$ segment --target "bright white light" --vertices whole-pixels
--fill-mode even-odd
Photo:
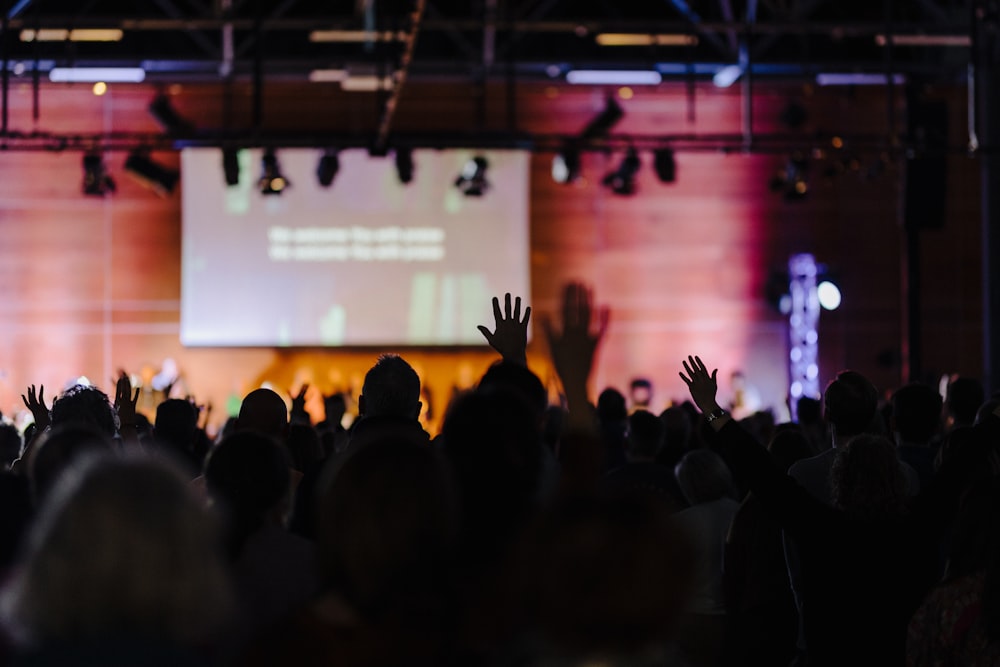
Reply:
[[[558,183],[564,183],[568,182],[570,175],[570,171],[565,159],[562,155],[557,154],[553,159],[552,168],[552,179]]]
[[[309,78],[309,82],[343,82],[348,76],[348,72],[344,69],[318,69],[310,71]]]
[[[815,379],[818,375],[818,366],[815,364],[809,364],[806,370],[806,375],[808,379]]]
[[[96,68],[88,68],[84,67],[70,68],[54,67],[49,72],[49,79],[53,82],[82,83],[94,83],[98,82],[115,83],[141,83],[145,78],[145,71],[141,68],[108,68],[104,67]]]
[[[790,393],[792,397],[797,398],[802,396],[803,390],[802,384],[797,381],[791,384],[790,389]]]
[[[801,360],[802,356],[802,352],[801,348],[795,347],[790,350],[790,358],[792,362],[797,362]]]
[[[817,295],[821,306],[827,310],[835,310],[841,303],[841,293],[838,287],[833,283],[829,281],[821,281],[817,287]]]
[[[743,74],[743,68],[739,65],[728,65],[717,71],[713,78],[713,82],[716,87],[723,88],[727,88],[733,85]]]
[[[661,83],[662,78],[659,72],[648,70],[572,70],[565,75],[568,83],[576,85],[657,85]]]

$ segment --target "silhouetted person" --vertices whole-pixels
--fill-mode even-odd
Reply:
[[[192,479],[200,473],[202,462],[196,453],[196,443],[198,436],[198,410],[190,401],[179,399],[168,399],[157,406],[154,427],[155,442],[178,460]]]
[[[949,383],[945,403],[950,428],[956,428],[964,426],[974,425],[977,412],[985,400],[985,392],[981,383],[977,379],[966,377],[958,377]]]
[[[237,431],[254,431],[283,442],[287,436],[288,418],[288,409],[284,400],[275,391],[265,388],[260,388],[250,392],[243,400],[236,423]]]
[[[399,355],[385,354],[379,357],[375,364],[366,374],[358,404],[360,417],[352,427],[349,448],[353,451],[369,442],[389,436],[408,439],[418,444],[427,444],[430,438],[419,422],[421,408],[420,393],[420,380],[413,368]]]
[[[919,475],[921,486],[929,482],[934,472],[934,462],[937,455],[936,438],[940,432],[942,401],[939,393],[928,385],[912,383],[897,390],[891,398],[892,412],[890,422],[892,431],[897,447],[897,454],[901,461],[908,463]]]
[[[645,410],[638,410],[628,417],[628,434],[626,440],[626,463],[605,475],[603,485],[611,491],[641,493],[648,494],[661,500],[673,508],[681,508],[689,506],[683,495],[671,468],[666,467],[656,462],[665,440],[665,427],[660,418]]]
[[[598,398],[596,407],[599,432],[604,448],[605,457],[604,466],[605,471],[614,469],[625,463],[625,442],[628,412],[625,397],[618,390],[609,387],[602,391]]]

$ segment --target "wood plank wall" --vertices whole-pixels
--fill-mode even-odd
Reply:
[[[812,167],[810,197],[790,203],[767,189],[784,156],[680,152],[676,184],[659,184],[646,153],[635,197],[612,196],[598,181],[622,156],[585,154],[581,181],[568,186],[554,184],[549,175],[552,155],[534,155],[531,178],[532,302],[539,317],[555,311],[563,282],[578,278],[594,285],[598,300],[613,307],[613,321],[594,378],[595,391],[642,375],[654,380],[657,407],[684,393],[676,372],[680,357],[694,351],[720,367],[722,376],[741,368],[768,398],[786,392],[784,320],[763,301],[770,270],[782,268],[792,252],[809,251],[838,273],[845,297],[841,310],[821,316],[821,381],[847,366],[864,370],[885,390],[900,383],[898,357],[902,324],[898,164],[881,164],[880,173],[862,178],[879,156],[859,155],[862,169],[824,179],[825,166],[852,154],[817,145],[826,156]],[[40,382],[53,389],[82,374],[105,386],[118,367],[149,376],[167,356],[178,361],[190,392],[219,406],[265,380],[285,388],[307,381],[325,390],[357,387],[376,350],[184,349],[179,343],[180,195],[161,200],[120,173],[124,154],[110,154],[107,159],[118,180],[118,193],[104,200],[81,196],[81,154],[0,152],[0,411],[15,412],[26,384]],[[925,363],[928,371],[979,374],[981,324],[977,162],[958,154],[949,158],[946,227],[923,233]],[[518,128],[537,132],[576,132],[602,108],[608,90],[536,85],[519,86],[511,115],[503,85],[479,91],[439,84],[406,90],[396,123],[400,131],[465,131],[506,128],[513,114]],[[753,104],[756,131],[782,131],[780,112],[793,100],[809,112],[801,136],[823,131],[880,133],[888,127],[884,90],[813,89],[795,85],[759,85]],[[665,85],[619,100],[627,114],[616,130],[625,133],[738,132],[741,124],[739,92],[697,87],[693,120],[684,86]],[[156,91],[149,86],[114,86],[101,98],[84,85],[44,86],[38,129],[71,132],[158,130],[144,109]],[[317,130],[370,131],[376,116],[373,95],[342,95],[334,86],[271,84],[265,93],[265,126]],[[240,84],[229,87],[184,85],[167,88],[177,109],[203,127],[247,127],[251,119],[250,88]],[[432,389],[438,416],[454,386],[466,386],[493,358],[485,351],[411,350],[407,353]],[[16,85],[11,94],[11,128],[32,130],[30,89]],[[962,143],[964,103],[963,91],[931,91],[950,101],[952,141]],[[552,376],[538,335],[531,348],[533,366],[548,382]],[[177,154],[162,153],[154,158],[177,165]]]

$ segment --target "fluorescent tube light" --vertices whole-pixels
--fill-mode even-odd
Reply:
[[[647,34],[625,33],[600,33],[595,38],[596,44],[603,46],[691,46],[699,44],[697,36],[688,34]]]
[[[117,42],[123,39],[123,29],[57,29],[47,28],[45,29],[23,29],[20,33],[20,40],[24,42],[40,41],[45,42],[59,42],[63,41],[84,42]]]
[[[871,73],[821,73],[816,75],[816,85],[825,86],[878,85],[888,85],[889,79],[885,74]],[[891,80],[894,85],[901,85],[905,83],[905,77],[901,74],[893,74]]]
[[[402,31],[380,31],[354,30],[315,30],[311,32],[308,39],[312,42],[363,43],[373,41],[402,41],[407,38],[407,33]]]
[[[875,38],[877,46],[885,46],[890,43],[895,46],[933,46],[956,47],[971,47],[971,37],[967,35],[936,35],[914,34],[909,35],[895,34],[887,36],[879,33]]]
[[[650,70],[571,70],[566,75],[566,81],[571,84],[580,85],[657,85],[661,83],[662,78],[659,72]]]
[[[374,92],[380,90],[392,90],[395,84],[395,80],[393,76],[380,77],[372,75],[351,75],[341,80],[341,86],[342,90],[350,92]]]
[[[344,69],[318,69],[310,71],[309,78],[309,82],[343,82],[348,76],[348,72]]]
[[[95,67],[54,67],[49,72],[49,78],[51,82],[90,83],[100,82],[111,83],[141,83],[145,78],[145,70],[138,67],[129,68]]]

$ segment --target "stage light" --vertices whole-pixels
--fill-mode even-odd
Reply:
[[[151,159],[146,151],[140,150],[134,150],[127,157],[124,166],[124,171],[145,186],[150,188],[160,196],[165,197],[172,193],[179,179],[179,172],[156,162]]]
[[[114,180],[108,173],[101,154],[96,152],[84,154],[83,163],[84,174],[82,190],[85,195],[92,196],[104,196],[115,192],[116,188]]]
[[[694,46],[698,44],[698,37],[690,34],[648,34],[626,33],[601,33],[595,36],[595,41],[598,45],[620,47],[645,46]]]
[[[624,116],[624,112],[613,97],[606,97],[605,108],[595,117],[591,120],[581,133],[580,138],[584,140],[590,139],[606,135]]]
[[[723,88],[727,88],[733,85],[744,73],[743,68],[739,65],[728,65],[719,69],[713,76],[713,83],[716,87]]]
[[[654,151],[654,169],[659,179],[662,183],[674,183],[676,180],[676,164],[674,152],[671,148],[662,148]]]
[[[335,149],[327,149],[320,158],[316,171],[317,180],[320,186],[325,188],[330,187],[335,179],[340,167],[338,151]]]
[[[191,135],[195,130],[194,125],[189,121],[178,114],[171,104],[169,98],[165,95],[161,94],[154,98],[148,108],[148,111],[165,132],[171,135]]]
[[[554,156],[552,166],[552,177],[555,182],[565,184],[571,183],[578,179],[581,167],[580,150],[573,145],[567,144],[561,151]]]
[[[874,73],[820,73],[816,75],[816,83],[820,86],[845,86],[888,85],[890,81],[895,85],[902,85],[906,83],[906,77],[901,74],[892,74],[890,78],[884,74]]]
[[[403,184],[408,184],[413,181],[414,171],[414,165],[412,149],[408,148],[397,148],[395,151],[395,165],[399,181]]]
[[[464,164],[461,172],[455,181],[455,186],[460,189],[465,196],[481,196],[489,189],[490,185],[486,177],[486,174],[489,164],[486,158],[482,156],[476,156]]]
[[[273,149],[267,149],[262,158],[262,174],[258,184],[261,194],[266,195],[280,195],[289,184],[281,173],[279,164]]]
[[[835,310],[841,305],[842,296],[839,288],[836,284],[829,280],[822,280],[817,287],[817,295],[819,300],[819,304],[826,310]]]
[[[224,148],[222,151],[222,161],[225,181],[226,185],[231,187],[239,185],[241,173],[240,157],[238,149],[233,148]]]
[[[659,72],[651,70],[572,70],[566,73],[566,82],[575,85],[659,85],[662,81],[662,77]]]
[[[635,177],[641,166],[641,161],[635,148],[630,147],[617,170],[608,173],[604,178],[602,183],[611,189],[614,194],[626,196],[634,194],[636,188]]]

